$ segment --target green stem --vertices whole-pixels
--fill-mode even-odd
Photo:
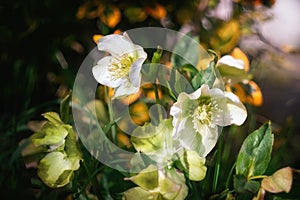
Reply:
[[[86,192],[85,191],[85,189],[101,171],[103,171],[104,167],[102,166],[101,166],[98,168],[91,174],[86,165],[85,163],[84,165],[85,169],[88,175],[88,179],[86,181],[83,185],[81,189],[79,190],[78,194]]]
[[[113,113],[112,104],[111,100],[109,96],[108,87],[105,86],[105,94],[107,101],[109,114],[110,122],[114,122],[114,117]],[[112,133],[111,135],[113,143],[117,144],[116,131],[116,127],[114,123],[113,123],[111,127],[111,133]]]
[[[158,90],[158,85],[156,84],[154,84],[154,91],[155,95],[156,103],[157,104],[161,105],[160,102]],[[159,122],[163,121],[162,120],[162,113],[160,108],[158,105],[157,110],[158,108]]]
[[[222,150],[223,134],[221,133],[217,148],[217,157],[214,173],[212,189],[212,192],[215,193],[217,189],[218,182],[220,170]]]
[[[93,187],[93,192],[97,195],[98,199],[101,199],[100,185],[99,184],[96,176],[90,172],[86,164],[86,162],[83,162],[84,167],[88,175],[89,179],[90,180],[91,180]]]
[[[230,180],[236,165],[236,162],[235,162],[229,172],[226,182],[225,187],[228,188],[230,183]]]

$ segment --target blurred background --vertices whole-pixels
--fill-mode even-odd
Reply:
[[[300,0],[188,0],[184,2],[176,0],[139,1],[125,0],[106,1],[102,0],[81,1],[35,0],[2,0],[0,4],[0,68],[1,72],[0,125],[1,134],[0,159],[0,183],[3,194],[17,192],[21,195],[30,197],[30,191],[34,190],[31,179],[33,171],[27,170],[21,156],[21,150],[20,141],[33,133],[29,128],[31,120],[41,120],[41,113],[58,110],[60,100],[72,87],[76,73],[85,57],[96,45],[93,40],[95,34],[103,35],[125,31],[132,28],[152,26],[168,28],[198,36],[203,47],[215,50],[219,56],[231,53],[235,47],[239,47],[249,59],[250,65],[249,73],[254,75],[253,79],[262,93],[262,103],[254,104],[255,96],[250,89],[247,94],[253,99],[245,102],[257,125],[272,120],[275,136],[275,149],[276,155],[274,165],[281,166],[287,165],[300,169],[300,148],[298,144],[300,137],[300,37],[299,21],[300,17]],[[245,138],[244,134],[237,137]]]

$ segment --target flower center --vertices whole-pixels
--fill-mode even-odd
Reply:
[[[112,75],[111,79],[114,80],[116,80],[123,77],[128,76],[130,68],[133,62],[134,62],[134,58],[131,56],[127,54],[123,54],[122,56],[117,57],[113,57],[111,60],[110,64],[108,68],[108,70]]]
[[[194,123],[194,129],[198,131],[200,133],[203,126],[203,125],[207,125],[211,127],[213,127],[216,125],[210,122],[212,122],[213,115],[213,111],[217,111],[218,110],[218,106],[216,102],[217,101],[212,100],[211,97],[203,96],[205,97],[201,97],[197,100],[196,107],[193,111],[192,116],[191,114],[193,125]]]

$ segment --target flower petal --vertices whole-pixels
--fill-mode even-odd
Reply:
[[[131,82],[133,86],[138,87],[140,86],[141,78],[140,73],[142,65],[145,59],[146,58],[140,58],[136,60],[131,66],[129,73],[129,77]]]
[[[105,51],[109,52],[112,56],[117,56],[117,57],[127,53],[133,53],[135,50],[137,45],[134,45],[129,39],[128,41],[128,37],[123,37],[125,36],[115,34],[111,34],[103,37],[100,39],[98,45],[98,49],[101,51]]]
[[[131,84],[127,79],[126,81],[125,81],[118,87],[117,87],[115,91],[114,98],[120,98],[124,96],[127,96],[128,95],[137,93],[139,89],[139,87],[136,87]]]
[[[41,158],[38,168],[38,175],[48,186],[53,187],[61,187],[69,183],[74,170],[77,170],[79,167],[79,159],[73,159],[66,157],[68,156],[61,152],[51,152],[46,155],[42,160]]]
[[[240,69],[244,69],[245,65],[243,61],[244,60],[239,59],[235,59],[235,58],[229,55],[224,55],[226,56],[221,57],[219,61],[218,60],[218,65],[224,64],[225,65],[226,65]]]
[[[227,106],[226,119],[230,119],[230,121],[223,125],[226,126],[232,124],[240,125],[243,124],[247,117],[247,111],[245,107],[241,102],[237,96],[230,92],[226,92],[224,93],[227,98]]]
[[[121,85],[124,81],[124,79],[112,79],[112,75],[109,71],[108,68],[110,64],[110,62],[113,57],[111,56],[108,56],[104,57],[98,61],[97,65],[92,68],[92,72],[94,77],[100,84],[115,88]]]
[[[205,130],[203,133],[199,133],[202,135],[202,143],[204,151],[202,154],[199,155],[202,157],[206,157],[206,156],[215,146],[217,142],[219,135],[218,126],[208,127],[210,126],[206,126],[202,128]]]
[[[180,121],[176,125],[177,128],[173,131],[173,139],[179,141],[180,146],[178,146],[175,148],[179,150],[182,148],[187,148],[185,149],[196,151],[201,157],[204,155],[205,151],[204,146],[203,146],[201,141],[202,141],[201,135],[197,133],[195,129],[193,127],[193,123],[191,118],[185,118]]]
[[[170,110],[170,115],[173,116],[173,124],[175,128],[176,121],[179,120],[179,121],[183,118],[188,117],[190,113],[189,112],[189,108],[194,101],[192,100],[191,99],[191,95],[193,98],[194,93],[190,94],[188,94],[184,92],[181,92],[178,97],[177,102],[173,104]],[[198,90],[196,91],[200,91],[200,92],[202,91]]]

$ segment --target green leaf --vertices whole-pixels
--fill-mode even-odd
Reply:
[[[191,83],[194,89],[196,90],[202,86],[200,85],[206,84],[211,88],[212,88],[216,78],[216,64],[214,60],[210,62],[208,67],[206,69],[202,70],[200,70],[198,74],[192,79]]]
[[[220,73],[225,80],[225,82],[228,82],[230,79],[230,83],[234,83],[241,82],[245,80],[249,80],[252,79],[252,75],[247,73],[244,69],[238,69],[238,68],[223,64],[219,65],[218,64],[218,69]]]
[[[171,85],[174,87],[174,91],[175,91],[177,95],[181,93],[181,92],[185,92],[189,93],[193,92],[193,90],[190,83],[187,81],[186,77],[176,70],[172,71],[172,78],[174,78],[175,79],[170,82],[175,84]]]
[[[268,166],[271,156],[272,147],[274,138],[271,132],[270,123],[266,123],[257,130],[250,134],[244,141],[241,148],[237,158],[236,167],[236,174],[243,175],[248,178],[255,176],[261,175],[264,173]]]
[[[248,181],[246,177],[242,175],[235,175],[234,177],[234,181],[233,181],[236,192],[240,193],[249,192],[255,194],[259,190],[260,186],[261,185],[257,182],[252,180]]]
[[[73,93],[69,92],[69,94],[61,101],[60,110],[60,114],[61,118],[64,123],[69,123],[69,109],[70,111],[69,107],[72,95],[71,94]]]
[[[193,66],[190,64],[186,64],[180,68],[184,71],[189,73],[191,77],[193,77],[197,74],[198,74],[199,71]]]
[[[191,37],[187,35],[186,35],[181,38],[181,39],[176,45],[174,49],[173,48],[173,53],[171,59],[171,65],[177,68],[181,67],[186,64],[190,64],[196,67],[200,56],[200,52],[198,38],[196,37]]]
[[[201,158],[196,151],[184,151],[183,155],[180,158],[181,163],[185,169],[184,169],[187,173],[190,180],[195,181],[200,181],[204,179],[205,178],[207,169],[205,165],[205,158]]]

